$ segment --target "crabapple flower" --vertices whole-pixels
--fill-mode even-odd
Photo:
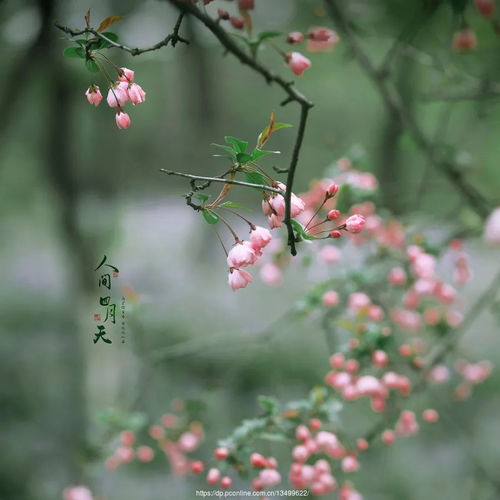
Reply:
[[[191,471],[195,474],[198,474],[204,471],[204,465],[202,461],[198,460],[197,461],[193,461],[190,466]]]
[[[287,62],[289,67],[296,76],[301,76],[307,68],[308,69],[311,65],[311,61],[300,53],[298,52],[292,52],[287,54]]]
[[[270,487],[275,485],[281,482],[281,476],[279,472],[274,469],[268,468],[261,470],[258,477],[263,487]]]
[[[330,307],[337,305],[339,301],[339,296],[337,292],[335,291],[326,291],[322,298],[322,301],[325,306]]]
[[[232,290],[235,291],[239,289],[244,288],[251,282],[253,281],[251,274],[244,270],[240,269],[231,269],[228,276],[228,283]]]
[[[130,83],[134,82],[134,71],[124,67],[123,66],[120,70],[119,80],[122,82],[126,82]]]
[[[476,9],[481,15],[485,17],[489,17],[493,14],[495,7],[495,1],[493,0],[475,0],[475,5]]]
[[[129,115],[126,113],[121,111],[117,113],[115,118],[117,126],[120,129],[126,129],[130,126],[131,122]]]
[[[383,443],[387,445],[392,445],[395,441],[396,439],[396,435],[394,431],[390,430],[385,430],[382,434],[381,438]]]
[[[221,488],[229,488],[232,484],[232,480],[229,476],[225,476],[221,478],[220,484]]]
[[[407,280],[406,274],[403,268],[399,267],[396,267],[391,269],[388,275],[388,282],[394,285],[404,285],[406,282],[406,278]]]
[[[320,28],[315,28],[309,31],[307,35],[308,40],[307,43],[307,49],[312,52],[323,51],[335,46],[338,43],[339,39],[338,35],[333,31],[327,28],[319,27]]]
[[[465,28],[460,30],[455,33],[452,42],[452,46],[453,50],[457,52],[461,52],[473,50],[477,47],[477,40],[476,35],[474,31],[468,28]]]
[[[207,480],[206,478],[208,484],[215,484],[220,481],[221,476],[221,472],[216,468],[211,468],[208,472],[207,476]]]
[[[142,88],[137,84],[136,83],[132,83],[129,87],[128,92],[129,98],[133,105],[136,105],[144,102],[146,98],[146,94]]]
[[[120,107],[126,104],[129,99],[129,95],[127,91],[128,84],[125,82],[118,82],[120,83],[114,84],[110,87],[107,97],[107,102],[110,107]]]
[[[292,44],[296,44],[300,43],[303,39],[304,37],[302,33],[300,32],[292,32],[287,36],[286,41],[287,43]]]
[[[67,488],[63,491],[63,500],[93,500],[92,494],[89,489],[84,486],[75,486]]]
[[[341,467],[342,465],[342,470],[347,473],[352,472],[359,470],[359,463],[356,457],[354,456],[349,456],[351,455],[344,457],[342,460]]]
[[[279,195],[274,196],[269,199],[269,204],[276,215],[283,217],[285,213],[286,206],[285,199],[283,196],[278,194]]]
[[[255,251],[250,245],[245,244],[245,242],[237,242],[231,249],[228,254],[227,258],[227,262],[230,268],[238,269],[241,267],[249,266],[254,264],[257,258]]]
[[[141,446],[137,448],[137,452],[136,452],[138,460],[142,462],[149,462],[153,460],[154,456],[154,452],[152,448],[148,446]]]
[[[486,222],[484,232],[484,238],[487,243],[494,245],[500,245],[500,208],[496,208],[489,216]]]
[[[91,105],[98,106],[100,103],[103,97],[97,85],[92,84],[87,90],[85,93],[86,96],[88,101]]]
[[[428,422],[433,423],[438,421],[439,419],[439,415],[437,411],[433,409],[427,409],[423,411],[422,415],[422,419]]]
[[[366,220],[364,216],[358,214],[354,214],[347,219],[345,223],[346,229],[348,232],[353,233],[358,233],[362,230],[366,223]]]
[[[243,28],[245,24],[244,20],[238,17],[233,16],[231,17],[230,18],[230,22],[233,27],[237,29],[243,29]]]
[[[282,218],[282,217],[276,214],[272,214],[272,215],[268,217],[269,228],[274,229],[282,226],[283,223]]]
[[[198,447],[200,440],[198,436],[192,432],[184,432],[180,437],[178,443],[179,447],[182,451],[189,452],[194,450]]]
[[[272,239],[271,232],[267,229],[263,227],[259,226],[255,226],[252,230],[250,234],[250,240],[252,244],[252,247],[261,248],[265,247]]]
[[[224,447],[219,447],[214,451],[214,455],[216,459],[220,460],[224,460],[225,459],[229,456],[229,452],[228,448]]]

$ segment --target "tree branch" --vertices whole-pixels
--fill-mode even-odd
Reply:
[[[285,195],[286,209],[284,222],[288,232],[288,242],[291,254],[296,256],[295,235],[291,221],[291,196],[301,147],[309,111],[314,106],[294,85],[293,81],[287,81],[279,75],[275,74],[242,49],[228,33],[221,27],[219,23],[196,7],[193,3],[182,0],[168,0],[182,12],[191,14],[207,27],[227,51],[235,56],[243,64],[248,66],[256,72],[262,75],[269,84],[275,84],[282,88],[288,97],[280,105],[285,105],[291,102],[297,102],[301,108],[300,122],[287,175],[287,186]]]
[[[276,193],[281,195],[286,194],[281,190],[269,186],[241,181],[239,181],[223,178],[215,177],[211,177],[201,176],[190,174],[164,169],[160,169],[160,171],[169,175],[173,175],[187,178],[195,180],[205,181],[210,182],[217,182],[227,184],[232,184],[261,190]]]
[[[376,67],[358,42],[357,38],[352,32],[347,19],[337,0],[325,0],[327,11],[346,41],[359,64],[377,88],[387,106],[401,122],[410,134],[415,142],[427,159],[436,169],[440,170],[465,198],[476,213],[483,219],[489,215],[493,208],[490,202],[474,187],[467,182],[458,166],[450,160],[437,158],[435,149],[432,144],[426,137],[422,130],[410,111],[406,106],[399,93],[387,78],[387,74]]]
[[[103,34],[91,28],[86,28],[82,30],[75,30],[56,22],[55,26],[62,31],[72,36],[79,36],[87,34],[90,34],[105,41],[115,48],[118,48],[127,52],[134,56],[136,56],[147,52],[154,51],[166,46],[170,43],[173,48],[179,42],[189,44],[188,40],[179,35],[179,32],[184,14],[182,12],[179,16],[172,32],[166,36],[163,40],[150,47],[142,48],[132,48],[112,40],[107,37]]]

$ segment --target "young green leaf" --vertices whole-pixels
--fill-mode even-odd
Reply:
[[[226,201],[220,205],[221,207],[232,208],[240,209],[241,210],[251,211],[253,210],[249,208],[234,202]]]
[[[99,38],[97,42],[97,49],[109,48],[113,45],[107,41],[103,39]],[[118,35],[112,32],[105,32],[101,34],[113,42],[117,42],[119,38]]]
[[[237,161],[242,164],[248,163],[253,161],[253,156],[245,153],[238,153],[236,157]]]
[[[248,142],[239,139],[231,136],[227,136],[224,138],[226,143],[233,145],[234,149],[239,153],[245,153],[248,146]]]
[[[207,223],[212,225],[217,223],[219,221],[219,217],[214,213],[210,211],[206,210],[202,210],[202,214],[204,218]]]
[[[258,38],[259,42],[261,42],[265,40],[279,37],[283,35],[283,33],[282,32],[274,31],[266,31],[259,34],[258,33]]]
[[[63,54],[65,57],[72,58],[85,58],[85,50],[81,47],[69,47],[65,49],[64,48]]]
[[[257,172],[245,172],[246,181],[250,183],[257,184],[266,185],[266,182],[262,174],[261,174]]]
[[[193,196],[201,202],[204,203],[210,198],[210,195],[209,195],[205,193],[197,193]]]
[[[99,71],[99,67],[95,61],[91,59],[89,59],[85,61],[85,64],[89,72],[94,73],[100,72]]]
[[[238,153],[239,152],[229,146],[212,143],[212,146],[214,146],[224,150],[230,154],[231,156],[236,157],[236,156]]]

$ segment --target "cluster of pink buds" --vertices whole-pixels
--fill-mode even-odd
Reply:
[[[350,401],[363,397],[369,397],[373,411],[378,412],[384,411],[386,407],[386,403],[390,390],[398,391],[402,396],[409,396],[411,385],[410,381],[406,376],[398,374],[389,370],[379,378],[372,375],[365,375],[359,376],[357,373],[359,369],[359,362],[354,359],[346,359],[343,353],[334,353],[330,358],[330,365],[334,369],[326,374],[325,379],[326,384],[339,391],[341,395],[345,400]],[[387,354],[383,351],[379,350],[374,352],[372,358],[373,365],[378,368],[383,367],[388,363],[388,359]]]
[[[333,31],[324,27],[312,28],[306,35],[307,43],[307,50],[314,52],[323,51],[332,48],[338,43],[339,39],[338,35]],[[311,61],[299,52],[294,51],[285,54],[285,60],[292,72],[298,76],[302,75],[304,71],[311,66]],[[300,44],[304,39],[304,35],[300,32],[292,32],[287,35],[286,42],[293,45]]]
[[[246,24],[245,20],[245,16],[248,15],[248,11],[255,9],[255,0],[238,0],[238,6],[239,12],[243,15],[231,15],[226,9],[218,8],[217,11],[217,15],[219,19],[225,21],[229,21],[232,27],[238,30],[242,30]],[[211,2],[213,0],[204,0],[205,5]]]
[[[190,472],[199,473],[205,468],[202,462],[190,459],[188,455],[196,450],[200,445],[203,438],[203,430],[201,424],[197,422],[186,423],[183,418],[167,412],[162,417],[160,423],[149,427],[149,437],[156,442],[157,448],[166,456],[175,475],[184,475]],[[151,462],[155,457],[155,452],[151,446],[145,445],[136,446],[137,436],[132,430],[125,430],[120,435],[119,443],[111,456],[106,459],[105,464],[106,468],[113,470],[124,464],[137,460],[141,462]]]
[[[455,367],[457,372],[463,377],[462,383],[456,388],[455,393],[459,399],[465,399],[469,397],[472,391],[473,386],[481,383],[489,377],[493,368],[489,361],[480,361],[476,363],[472,363],[462,360],[457,362]]]
[[[120,68],[118,71],[119,80],[110,84],[110,88],[107,97],[107,102],[109,106],[116,109],[116,124],[119,129],[125,129],[129,127],[131,123],[130,116],[123,110],[123,106],[130,101],[134,105],[145,102],[146,94],[142,88],[138,84],[134,82],[134,71],[127,68]],[[97,85],[93,84],[87,90],[85,94],[89,103],[95,106],[99,105],[103,97]]]

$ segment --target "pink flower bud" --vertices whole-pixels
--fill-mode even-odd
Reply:
[[[423,420],[424,420],[431,423],[437,422],[439,419],[439,415],[437,411],[433,409],[426,409],[425,411],[424,409],[422,416]]]
[[[292,44],[296,44],[300,43],[303,39],[304,37],[302,33],[300,32],[292,32],[287,36],[286,41],[287,43]]]
[[[476,35],[474,31],[468,28],[465,28],[460,30],[455,33],[452,42],[452,47],[454,51],[458,52],[469,51],[474,50],[477,46],[477,40]]]
[[[144,462],[149,462],[153,460],[154,456],[154,452],[152,448],[148,446],[140,446],[137,450],[136,454],[139,461]]]
[[[188,431],[181,434],[178,441],[178,445],[181,450],[185,452],[189,452],[194,450],[198,447],[200,440],[199,436],[192,432]]]
[[[396,267],[391,269],[388,275],[388,282],[394,285],[402,285],[406,283],[406,279],[407,279],[405,271],[400,267]]]
[[[484,232],[484,239],[488,244],[495,245],[500,245],[500,208],[496,208],[489,216],[486,222]]]
[[[89,489],[84,486],[71,486],[73,487],[66,488],[63,492],[63,500],[93,500],[92,494]]]
[[[255,0],[238,0],[238,4],[240,9],[245,10],[253,10],[255,6]]]
[[[333,220],[339,217],[340,215],[340,211],[336,209],[333,209],[328,212],[327,217],[329,220]]]
[[[229,456],[229,452],[228,448],[224,447],[219,447],[214,451],[214,455],[216,459],[221,460],[225,459]]]
[[[264,487],[270,487],[275,485],[281,482],[281,476],[279,472],[274,469],[264,469],[260,471],[259,476],[260,483]]]
[[[385,430],[382,434],[381,438],[383,443],[387,445],[391,445],[395,442],[396,438],[395,432],[391,430]]]
[[[250,239],[252,246],[256,247],[261,248],[265,247],[272,239],[271,232],[267,229],[263,227],[259,226],[255,226],[255,228],[251,231],[250,235]]]
[[[100,103],[103,97],[97,85],[92,84],[87,90],[85,93],[86,96],[88,101],[91,105],[98,106]]]
[[[315,431],[320,429],[322,424],[320,419],[316,418],[312,418],[309,422],[309,426],[311,430]]]
[[[133,105],[136,105],[144,102],[146,98],[146,94],[143,90],[138,84],[132,83],[129,88],[128,91],[129,98]]]
[[[216,468],[212,468],[208,471],[207,478],[207,483],[210,484],[216,484],[220,479],[221,475],[220,471]]]
[[[343,365],[345,360],[344,354],[340,353],[335,353],[330,357],[329,361],[331,366],[336,369],[342,368]]]
[[[313,52],[326,50],[334,46],[338,43],[339,39],[338,35],[333,31],[327,28],[319,27],[320,28],[315,28],[309,31],[307,35],[308,41],[307,47],[309,51]]]
[[[339,296],[337,292],[333,291],[326,291],[322,298],[322,301],[325,306],[330,307],[337,305],[339,301]]]
[[[252,453],[250,457],[250,462],[253,467],[266,467],[267,465],[267,461],[264,456],[258,453]]]
[[[107,98],[107,102],[110,107],[120,107],[126,104],[129,100],[129,96],[127,90],[128,85],[121,82],[112,86],[111,86],[108,92]],[[126,126],[122,128],[127,128]]]
[[[296,76],[301,76],[307,68],[308,69],[311,65],[311,61],[300,53],[298,52],[292,52],[287,54],[287,62],[289,67]]]
[[[388,362],[388,357],[385,351],[381,350],[377,350],[373,352],[372,357],[372,361],[374,365],[378,367],[382,367],[386,365]]]
[[[220,484],[221,488],[225,488],[223,489],[229,488],[232,484],[232,480],[229,476],[225,476],[221,478]]]
[[[251,282],[253,281],[251,274],[244,270],[240,269],[231,269],[228,276],[228,283],[232,290],[235,291],[239,289],[244,288]]]
[[[295,461],[300,462],[305,462],[309,456],[309,452],[305,446],[299,445],[300,446],[295,446],[292,451],[292,456]]]
[[[149,435],[150,435],[152,439],[158,440],[162,439],[165,435],[165,431],[161,426],[157,425],[149,427]]]
[[[237,29],[242,29],[244,28],[245,24],[244,20],[238,17],[233,16],[230,18],[230,22],[233,27]]]
[[[354,214],[347,219],[345,223],[347,231],[353,233],[358,233],[362,230],[366,223],[366,219],[361,215],[357,214]]]
[[[133,431],[127,430],[128,431],[123,431],[120,435],[120,439],[121,443],[125,446],[131,446],[134,444],[135,440],[135,435]]]
[[[117,126],[120,129],[126,129],[130,126],[131,122],[130,118],[128,114],[124,112],[118,112],[115,118]]]
[[[296,439],[300,441],[305,441],[310,438],[311,435],[309,429],[304,425],[300,425],[296,428],[295,433]]]
[[[493,14],[495,7],[495,1],[493,0],[475,0],[475,6],[477,10],[482,16],[489,17]]]
[[[255,252],[251,246],[238,241],[231,249],[228,254],[227,259],[228,267],[236,269],[254,264],[257,257]]]
[[[274,229],[282,226],[283,222],[282,221],[282,216],[276,215],[277,214],[272,214],[272,215],[268,217],[268,222],[270,229]]]
[[[120,69],[121,73],[119,75],[119,80],[123,82],[127,82],[130,83],[134,82],[134,71],[124,67],[123,67],[121,68]]]
[[[334,197],[337,193],[339,189],[339,186],[335,183],[333,183],[329,185],[327,189],[327,195],[330,197]]]
[[[342,234],[341,232],[337,230],[334,230],[330,232],[329,235],[331,238],[339,238],[343,235]]]
[[[368,441],[362,438],[359,438],[356,443],[357,447],[360,451],[364,451],[368,449],[369,448],[369,444]]]
[[[198,460],[199,461],[194,461],[190,464],[190,468],[193,473],[196,474],[202,473],[204,469],[204,465],[202,461]]]
[[[359,468],[359,463],[356,457],[352,456],[347,456],[345,457],[344,457],[341,464],[342,468],[343,471],[347,473],[357,471]]]
[[[219,18],[223,20],[227,20],[231,17],[230,16],[228,12],[228,11],[219,8],[218,10],[217,8],[217,13]]]

